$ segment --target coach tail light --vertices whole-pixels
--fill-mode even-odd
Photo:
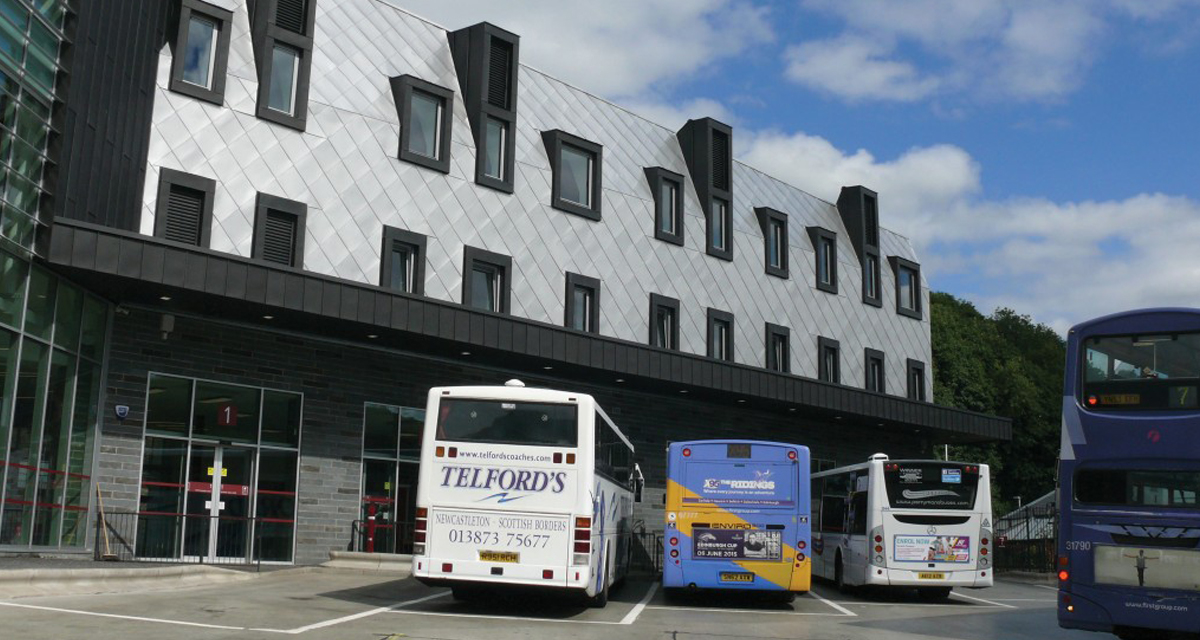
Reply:
[[[1070,573],[1068,568],[1069,560],[1067,556],[1061,556],[1058,560],[1059,567],[1058,578],[1061,583],[1067,583],[1070,577]]]
[[[573,565],[585,565],[590,562],[591,550],[591,526],[592,522],[590,517],[576,517],[573,541],[573,547],[574,553],[572,559]]]

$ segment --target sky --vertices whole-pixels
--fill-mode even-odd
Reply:
[[[388,0],[452,30],[486,20],[520,35],[522,62],[674,129],[690,118],[710,116],[734,126],[735,157],[821,198],[834,202],[842,185],[862,184],[879,192],[880,223],[912,240],[931,288],[971,301],[984,314],[1005,306],[1063,332],[1077,321],[1126,309],[1151,306],[1200,306],[1200,0],[603,0]]]

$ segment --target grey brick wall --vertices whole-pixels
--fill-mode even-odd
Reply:
[[[147,382],[149,371],[278,389],[305,394],[299,478],[296,563],[323,562],[331,549],[345,549],[350,541],[352,523],[359,515],[363,406],[367,401],[423,408],[429,387],[451,384],[500,384],[514,373],[350,346],[179,316],[173,333],[163,340],[159,332],[159,312],[135,309],[115,317],[96,474],[108,511],[137,510]],[[880,450],[893,456],[916,455],[928,447],[911,435],[807,420],[801,413],[773,412],[717,404],[679,395],[629,392],[617,385],[601,386],[559,382],[541,375],[520,375],[530,386],[556,386],[593,394],[634,444],[649,487],[635,514],[649,530],[661,529],[666,443],[679,440],[718,437],[737,437],[788,441],[809,446],[814,457],[836,460],[838,464],[857,462]],[[128,404],[131,413],[123,423],[115,419],[114,406]]]

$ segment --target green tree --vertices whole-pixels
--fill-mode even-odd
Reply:
[[[1053,489],[1058,452],[1065,343],[1052,329],[1005,307],[986,317],[971,304],[946,293],[931,294],[934,400],[942,405],[1008,417],[1013,420],[1013,438],[1010,442],[950,446],[950,458],[988,463],[992,470],[994,510],[1001,514],[1016,506],[1016,495],[1028,502]],[[936,454],[940,457],[945,452],[939,444]]]

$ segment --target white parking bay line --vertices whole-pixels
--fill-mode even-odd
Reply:
[[[619,625],[623,622],[613,621],[581,620],[528,617],[480,614],[397,610],[393,610],[391,613],[408,615],[474,619],[485,619],[495,621],[510,621],[579,624]]]
[[[1017,609],[1018,607],[994,601],[967,595],[956,592],[952,592],[951,595],[957,597],[990,605],[998,607],[1013,609]]]
[[[857,615],[844,607],[820,595],[814,591],[809,590],[809,594],[820,601],[840,612],[845,616],[852,617],[857,617]]]
[[[246,631],[246,627],[220,625],[155,618],[85,611],[7,602],[0,602],[0,606],[47,611],[59,613],[63,613],[146,622],[215,629]]]
[[[645,608],[654,610],[727,613],[762,615],[813,616],[834,617],[847,617],[843,614],[837,613],[809,612],[803,612],[761,609],[738,609],[715,607],[697,607],[662,605],[650,605]]]
[[[391,611],[395,611],[408,606],[449,595],[449,590],[424,597],[402,602],[386,607],[382,607],[350,615],[324,621],[292,629],[284,630],[264,628],[255,628],[250,630],[295,635],[302,634],[306,632],[360,619]]]
[[[652,583],[644,596],[620,622],[623,625],[630,625],[635,621],[646,607],[648,603],[655,593],[658,587],[658,583]]]

